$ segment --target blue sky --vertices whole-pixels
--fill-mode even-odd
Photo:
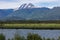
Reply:
[[[17,8],[24,3],[31,3],[35,5],[36,6],[43,7],[47,7],[51,8],[56,6],[60,6],[60,0],[0,0],[0,9],[8,9],[13,8]]]

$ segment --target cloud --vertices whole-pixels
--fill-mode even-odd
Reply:
[[[15,2],[19,0],[0,0],[0,1],[7,2]]]
[[[40,3],[45,2],[55,2],[59,0],[18,0],[22,3],[37,3],[42,2]]]
[[[6,9],[11,8],[15,8],[19,7],[19,3],[17,2],[0,2],[0,9]]]
[[[26,3],[32,3],[36,6],[43,7],[47,7],[51,8],[55,6],[59,6],[60,4],[60,0],[19,0],[20,5],[21,4]]]
[[[44,2],[40,3],[36,3],[36,6],[45,7],[49,7],[50,8],[60,6],[60,2]]]
[[[0,9],[13,8],[17,8],[18,7],[24,3],[32,3],[36,6],[45,7],[49,7],[60,6],[60,0],[0,0]]]

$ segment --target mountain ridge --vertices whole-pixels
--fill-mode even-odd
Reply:
[[[6,20],[60,20],[60,10],[59,12],[60,8],[60,7],[55,7],[51,9],[46,7],[39,8],[35,8],[35,6],[34,5],[30,3],[31,4],[22,4],[19,8],[18,10],[12,12],[8,15],[2,19],[3,21],[3,19]],[[29,6],[30,6],[30,7],[29,8]]]

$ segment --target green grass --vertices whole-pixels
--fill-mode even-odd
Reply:
[[[35,24],[30,23],[32,24],[2,24],[3,27],[13,28],[17,27],[18,28],[60,28],[60,24],[50,23],[47,24],[43,23],[38,23],[40,24],[34,23]]]

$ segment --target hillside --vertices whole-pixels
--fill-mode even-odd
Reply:
[[[29,4],[23,4],[18,8],[18,10],[15,11],[6,11],[6,12],[3,11],[4,13],[3,14],[0,12],[1,13],[1,17],[3,17],[4,16],[4,18],[2,18],[2,20],[60,20],[60,7],[55,7],[51,9],[45,7],[41,7],[41,8],[36,7],[32,4],[30,2]],[[4,13],[6,13],[4,14]],[[6,14],[6,15],[5,15]],[[6,16],[6,17],[5,17]]]

